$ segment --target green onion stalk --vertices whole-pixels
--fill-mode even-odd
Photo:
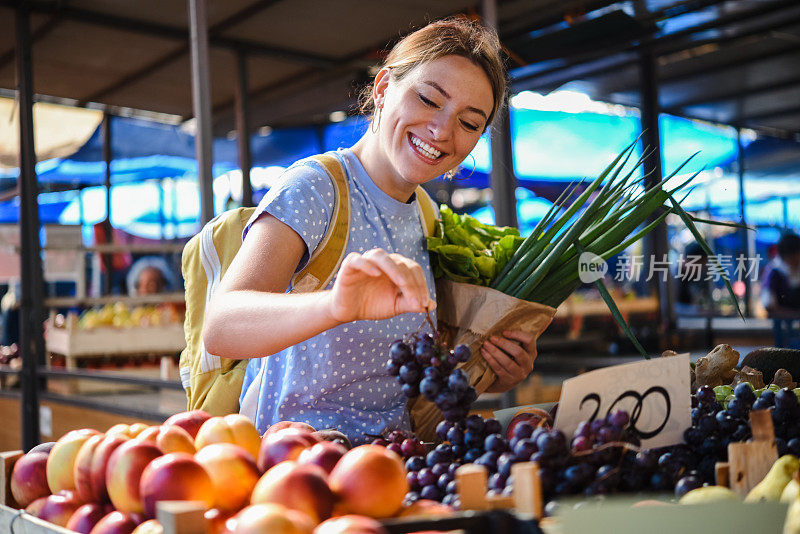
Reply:
[[[468,215],[460,215],[442,205],[435,235],[426,239],[434,275],[459,282],[486,286],[520,299],[557,307],[580,287],[579,264],[581,254],[586,252],[605,260],[621,252],[645,236],[672,214],[679,216],[712,262],[718,261],[694,223],[715,224],[738,227],[742,225],[701,219],[688,214],[676,199],[699,173],[670,190],[665,184],[680,172],[697,154],[687,158],[679,167],[658,183],[646,185],[647,174],[635,178],[635,172],[653,150],[646,150],[630,169],[625,169],[635,150],[637,139],[627,147],[593,180],[569,184],[526,238],[521,237],[517,228],[486,225]],[[643,356],[647,355],[627,325],[602,280],[596,280],[595,285],[620,326]],[[742,315],[727,275],[720,269],[725,284]]]

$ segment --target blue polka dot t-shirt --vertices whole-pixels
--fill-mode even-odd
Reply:
[[[306,422],[318,429],[336,428],[346,434],[356,444],[371,440],[365,434],[378,434],[387,429],[409,429],[410,424],[406,410],[406,400],[394,378],[389,376],[385,369],[390,343],[408,333],[416,331],[425,320],[424,315],[407,313],[387,320],[353,322],[333,328],[276,354],[248,361],[240,402],[242,413],[250,417],[262,433],[273,423],[284,420]],[[350,194],[350,232],[346,252],[362,252],[379,247],[390,253],[398,253],[417,261],[424,270],[430,294],[435,299],[435,289],[416,199],[404,204],[386,194],[373,182],[356,156],[347,148],[333,153],[342,163],[348,177]],[[297,269],[301,270],[326,233],[333,212],[334,187],[328,174],[314,160],[302,160],[285,171],[279,184],[272,187],[245,228],[244,238],[251,223],[265,211],[288,225],[304,239],[307,249]]]

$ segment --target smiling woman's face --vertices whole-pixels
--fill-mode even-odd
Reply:
[[[399,80],[387,75],[377,77],[374,95],[377,107],[382,107],[378,136],[386,158],[400,187],[411,188],[437,177],[459,165],[473,149],[485,128],[487,119],[493,108],[493,94],[490,82],[484,70],[464,57],[452,55],[443,57],[419,65]]]

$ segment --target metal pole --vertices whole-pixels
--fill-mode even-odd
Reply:
[[[491,162],[490,183],[492,191],[492,204],[495,214],[495,223],[504,226],[518,226],[515,195],[516,183],[516,177],[514,171],[509,107],[507,105],[500,108],[494,120],[494,125],[489,127],[491,154]],[[497,0],[482,0],[482,13],[484,24],[488,27],[498,31],[497,16]],[[514,389],[502,394],[501,403],[502,407],[507,408],[517,404],[516,394]]]
[[[112,193],[111,184],[111,164],[113,157],[112,153],[111,114],[105,112],[103,122],[103,156],[105,164],[105,170],[104,183],[106,190],[106,217],[102,224],[107,244],[113,244],[113,230],[111,222],[111,197]],[[114,270],[112,254],[103,254],[101,257],[106,274],[103,284],[103,295],[110,295],[112,291]]]
[[[781,197],[782,205],[782,211],[784,226],[784,231],[789,231],[790,226],[788,214],[788,197]]]
[[[513,153],[509,107],[504,105],[497,113],[494,123],[490,128],[491,143],[491,156],[492,164],[490,176],[490,182],[493,196],[492,203],[495,214],[495,224],[509,226],[517,226],[516,199],[515,195],[516,183],[513,162]],[[497,30],[497,13],[496,0],[484,0],[482,4],[484,22],[486,26]]]
[[[252,189],[250,174],[252,164],[250,140],[250,127],[248,113],[248,78],[247,57],[244,52],[238,51],[237,56],[238,73],[236,87],[235,115],[236,121],[239,162],[242,175],[242,197],[241,206],[246,207],[253,206]]]
[[[196,124],[196,156],[198,163],[198,178],[200,190],[201,225],[209,221],[214,217],[212,164],[213,158],[212,148],[211,107],[208,43],[208,37],[205,0],[188,0],[189,4],[190,41],[191,55],[193,107]]]
[[[743,226],[746,225],[745,208],[746,197],[745,196],[745,159],[741,136],[741,128],[737,128],[737,157],[738,167],[739,189],[740,222]],[[745,317],[752,317],[752,286],[750,278],[744,275],[743,280],[745,287]],[[740,231],[742,252],[746,259],[746,265],[749,266],[747,259],[752,258],[749,242],[748,230],[742,227]]]
[[[641,93],[641,109],[642,147],[647,148],[655,148],[645,162],[644,168],[651,173],[646,181],[648,188],[658,184],[662,179],[661,144],[659,130],[659,116],[660,108],[658,99],[657,68],[655,55],[650,52],[642,52],[639,62]],[[671,287],[671,278],[668,274],[666,278],[659,276],[655,282],[659,300],[660,320],[661,329],[666,340],[672,334],[674,322]],[[666,222],[662,222],[645,238],[645,253],[650,255],[652,260],[660,261],[669,253]],[[659,213],[655,213],[652,218],[658,217]]]
[[[16,63],[18,86],[20,137],[20,173],[19,178],[20,200],[21,266],[20,351],[23,364],[21,377],[22,385],[21,411],[22,421],[22,447],[27,451],[40,442],[39,399],[40,380],[38,376],[38,366],[44,364],[43,312],[43,278],[39,234],[40,228],[38,210],[38,186],[35,166],[36,160],[34,142],[33,107],[33,88],[30,31],[30,18],[28,8],[21,6],[15,10]]]

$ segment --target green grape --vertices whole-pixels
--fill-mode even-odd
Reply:
[[[781,389],[778,385],[774,384],[770,384],[768,387],[767,385],[768,389],[769,389],[776,393]]]
[[[733,391],[732,387],[728,385],[720,385],[713,388],[715,393],[717,402],[723,402],[728,396],[732,395]]]
[[[763,392],[767,390],[766,386],[765,388],[761,388],[754,390],[754,395],[755,393],[756,398],[760,397]]]

